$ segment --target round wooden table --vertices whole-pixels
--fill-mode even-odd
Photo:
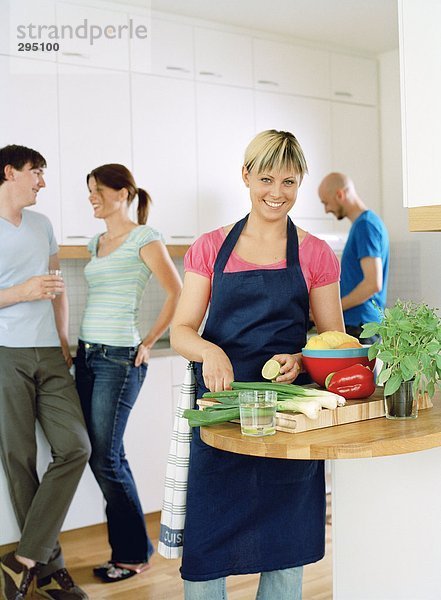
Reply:
[[[441,446],[441,400],[439,392],[433,400],[434,406],[429,409],[419,410],[417,419],[399,420],[390,420],[383,417],[299,433],[289,433],[277,432],[272,436],[258,437],[242,436],[239,424],[231,423],[201,428],[201,437],[204,442],[213,447],[230,452],[261,457],[295,459],[333,459],[366,458],[404,454],[433,448]]]
[[[230,423],[201,429],[201,437],[207,444],[226,451],[262,457],[293,459],[331,459],[333,584],[333,600],[434,600],[441,597],[441,544],[441,521],[439,514],[441,490],[441,399],[439,394],[433,399],[433,407],[419,411],[417,419],[391,421],[384,417],[298,433],[277,433],[272,436],[256,438],[242,436],[239,424]]]

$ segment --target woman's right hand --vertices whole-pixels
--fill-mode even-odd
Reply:
[[[205,385],[211,392],[216,392],[231,389],[231,384],[234,380],[234,374],[232,365],[228,357],[222,349],[219,346],[213,345],[203,353],[202,368],[202,373]]]

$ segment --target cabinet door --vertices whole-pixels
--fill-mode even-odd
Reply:
[[[46,214],[52,222],[57,241],[61,243],[61,220],[58,131],[57,80],[56,67],[55,63],[0,56],[0,78],[3,90],[0,96],[0,147],[11,144],[23,145],[35,149],[45,157],[47,164],[45,175],[46,187],[39,192],[35,209],[39,212]]]
[[[375,60],[364,58],[332,53],[331,56],[331,99],[360,104],[377,105],[377,65]]]
[[[353,181],[360,196],[369,208],[379,213],[381,209],[381,184],[379,152],[379,136],[378,113],[376,108],[372,107],[332,103],[332,140],[333,170],[347,174]],[[339,228],[346,229],[348,224],[347,219],[338,222]]]
[[[441,3],[437,0],[426,1],[423,5],[411,0],[398,0],[399,14],[401,106],[401,116],[403,152],[403,198],[405,207],[418,209],[409,212],[409,225],[413,231],[439,231],[441,227],[441,214],[439,208],[427,209],[423,207],[441,207],[441,188],[438,174],[441,161],[441,150],[439,142],[441,135],[440,100],[441,94],[441,38],[439,34],[439,26],[441,18]]]
[[[208,84],[197,84],[197,91],[198,201],[199,228],[200,234],[237,221],[250,211],[249,193],[242,180],[241,172],[245,148],[251,140],[254,134],[253,91],[229,86],[222,87]]]
[[[313,49],[287,43],[275,42],[270,40],[254,39],[253,42],[255,79],[254,84],[257,89],[264,91],[270,91],[322,98],[329,98],[329,55],[327,51]]]
[[[149,513],[161,510],[162,504],[167,461],[171,437],[172,425],[172,401],[171,372],[170,357],[159,357],[150,359],[147,375],[129,419],[124,439],[124,444],[126,452],[136,483],[144,513]]]
[[[38,2],[34,0],[0,0],[0,54],[6,54],[23,58],[38,59],[55,62],[58,52],[53,49],[53,43],[62,41],[48,37],[48,24],[55,24],[55,6],[53,0],[42,0]],[[24,44],[32,44],[26,48]],[[47,41],[52,45],[46,45]]]
[[[196,76],[197,80],[213,83],[252,87],[252,41],[250,36],[202,28],[195,28],[195,54]]]
[[[305,227],[313,233],[329,230],[330,215],[326,215],[318,196],[317,189],[321,180],[329,171],[331,164],[331,127],[329,102],[310,98],[302,98],[286,95],[256,92],[256,125],[258,130],[273,129],[291,131],[297,138],[304,152],[309,172],[303,179],[291,216],[300,227]]]
[[[56,5],[57,25],[60,31],[64,31],[63,38],[60,42],[59,62],[73,64],[88,67],[105,67],[116,69],[129,70],[129,38],[134,35],[126,12],[104,8],[97,8],[60,2]]]
[[[189,244],[195,239],[197,230],[196,149],[194,86],[192,82],[138,74],[132,74],[132,99],[134,170],[140,186],[146,188],[152,196],[153,202],[148,222],[164,235],[167,243],[174,244]]]
[[[182,23],[145,16],[131,14],[130,18],[138,25],[146,27],[149,33],[148,41],[137,38],[130,39],[131,67],[131,72],[154,74],[182,79],[192,79],[194,75],[194,63],[193,30],[191,26]]]
[[[130,82],[128,73],[61,65],[59,76],[60,146],[61,168],[62,225],[64,244],[85,244],[96,232],[105,230],[105,225],[102,220],[94,218],[88,198],[86,176],[93,168],[108,163],[121,163],[132,169],[130,121]]]

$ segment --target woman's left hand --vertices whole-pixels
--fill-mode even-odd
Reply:
[[[150,347],[145,346],[141,343],[138,347],[137,353],[134,364],[136,368],[140,366],[144,363],[148,363],[150,356]]]
[[[302,370],[301,352],[296,354],[281,354],[275,355],[271,358],[277,361],[281,364],[280,374],[275,381],[281,383],[292,383],[297,377]]]

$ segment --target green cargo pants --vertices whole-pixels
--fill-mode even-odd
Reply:
[[[40,573],[42,578],[65,565],[57,539],[74,494],[90,455],[90,444],[73,378],[70,374],[60,348],[20,348],[0,347],[0,453],[9,488],[11,500],[22,535],[17,550],[18,554],[45,564]],[[38,420],[51,448],[52,460],[40,481],[36,469],[37,451],[35,427]]]

